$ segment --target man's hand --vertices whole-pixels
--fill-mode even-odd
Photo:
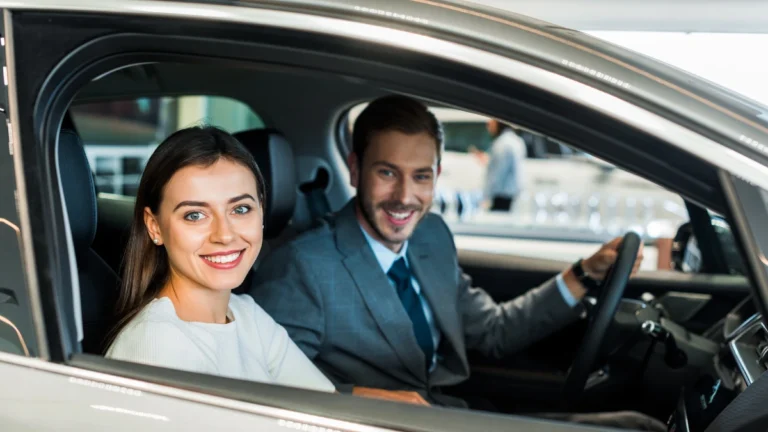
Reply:
[[[353,387],[353,395],[370,398],[388,400],[413,404],[418,405],[431,406],[427,401],[423,399],[419,393],[410,391],[395,391],[372,388],[364,387]]]
[[[582,267],[591,277],[597,280],[603,280],[609,268],[615,263],[618,253],[617,249],[621,244],[623,237],[617,237],[601,246],[599,250],[590,257],[582,261]],[[643,259],[644,247],[642,241],[633,267],[631,275],[634,276],[639,269]]]
[[[582,268],[593,278],[597,280],[603,280],[610,267],[615,263],[618,253],[617,249],[620,245],[623,237],[617,237],[601,246],[597,252],[588,258],[582,260]],[[587,288],[577,279],[571,267],[563,273],[563,278],[571,293],[578,301],[587,293]],[[643,244],[641,243],[632,271],[631,276],[635,275],[639,269],[643,259]]]

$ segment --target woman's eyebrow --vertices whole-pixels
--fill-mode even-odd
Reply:
[[[174,208],[174,212],[180,208],[185,206],[196,207],[205,207],[207,208],[211,206],[207,202],[197,201],[182,201]],[[244,199],[248,199],[252,200],[256,203],[256,199],[252,195],[245,193],[232,198],[228,200],[228,203],[234,203],[240,201]]]
[[[174,212],[180,208],[185,206],[196,207],[210,207],[208,203],[200,201],[182,201],[174,208]]]
[[[237,196],[232,198],[228,201],[230,204],[233,203],[240,201],[244,199],[250,199],[256,203],[256,199],[251,195],[247,193]]]

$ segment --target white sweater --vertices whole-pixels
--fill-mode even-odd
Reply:
[[[249,295],[234,295],[230,297],[228,315],[231,322],[227,324],[217,324],[182,321],[177,315],[173,304],[169,298],[155,299],[124,327],[108,350],[106,357],[133,362],[241,379],[257,381],[329,392],[335,391],[333,384],[318,370],[289,337],[287,331],[273,320]]]

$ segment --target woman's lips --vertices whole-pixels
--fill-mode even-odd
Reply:
[[[245,249],[239,251],[227,252],[208,255],[202,255],[200,256],[203,261],[210,266],[217,269],[224,270],[231,269],[237,267],[242,260],[245,250]]]

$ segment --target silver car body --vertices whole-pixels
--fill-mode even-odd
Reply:
[[[194,19],[292,29],[359,40],[421,54],[438,56],[449,61],[471,65],[549,92],[619,120],[630,126],[664,139],[690,154],[768,191],[768,167],[742,149],[726,145],[615,94],[589,80],[599,75],[602,82],[623,92],[634,91],[649,100],[664,100],[662,93],[667,91],[666,104],[672,105],[689,96],[643,84],[650,74],[632,70],[626,77],[609,63],[592,63],[578,59],[582,53],[564,51],[561,57],[552,61],[570,70],[570,76],[473,46],[471,40],[501,46],[513,44],[500,29],[504,26],[524,26],[514,19],[498,18],[482,33],[483,11],[464,10],[457,4],[425,1],[392,3],[365,1],[354,3],[316,1],[312,10],[307,3],[287,1],[272,10],[273,2],[255,2],[254,7],[204,3],[127,0],[111,3],[94,0],[0,0],[0,8],[13,9],[87,12]],[[24,178],[17,170],[21,242],[24,253],[26,275],[40,348],[38,359],[0,353],[0,423],[3,431],[42,430],[138,430],[159,431],[182,430],[240,430],[365,431],[382,430],[351,422],[345,422],[151,383],[49,362],[46,346],[46,332],[39,291]],[[768,135],[760,127],[717,113],[718,109],[703,103],[695,106],[680,104],[680,111],[701,122],[719,116],[710,126],[734,143],[761,150]],[[13,35],[7,32],[5,38],[12,132],[19,137],[19,123],[25,121],[16,114],[14,86],[22,77],[16,75],[13,62]],[[447,30],[464,39],[465,43],[402,29],[403,25]],[[551,424],[532,420],[519,423],[526,430],[570,430],[571,426]],[[372,18],[374,22],[331,16],[333,8]],[[22,166],[20,141],[11,139],[17,168]],[[74,256],[71,237],[68,241],[69,257]],[[392,26],[380,24],[381,19],[391,21]],[[574,74],[584,74],[587,79],[575,79]],[[467,20],[464,26],[456,25],[461,18]],[[13,16],[6,13],[7,24]]]

